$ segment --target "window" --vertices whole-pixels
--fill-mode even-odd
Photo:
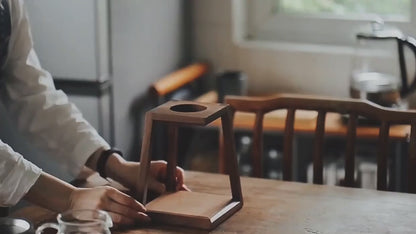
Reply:
[[[321,45],[344,46],[350,46],[354,44],[355,40],[355,34],[360,27],[367,25],[373,20],[381,17],[388,24],[399,28],[406,34],[412,35],[416,37],[416,25],[415,21],[416,11],[416,0],[299,0],[234,0],[235,20],[240,27],[237,31],[244,40],[276,41],[290,43],[315,44]]]
[[[273,13],[278,13],[297,14],[304,15],[308,14],[318,16],[316,17],[327,15],[353,19],[354,17],[365,16],[375,14],[385,18],[396,19],[410,19],[410,14],[411,0],[376,0],[378,1],[370,0],[274,0],[273,5],[274,3]]]

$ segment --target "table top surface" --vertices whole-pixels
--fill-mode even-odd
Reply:
[[[244,201],[244,207],[211,232],[216,233],[334,233],[413,233],[416,229],[416,195],[403,193],[386,192],[371,190],[319,185],[263,179],[241,177]],[[186,171],[186,183],[194,191],[216,194],[229,194],[229,178],[225,175]],[[204,233],[208,231],[179,227],[154,225],[143,227],[137,227],[127,230],[120,231],[114,230],[113,233],[135,234],[140,233]],[[17,211],[11,216],[27,218],[37,225],[50,220],[56,215],[51,212],[38,207],[32,206]],[[95,180],[89,183],[97,184]]]
[[[314,133],[316,126],[316,121],[317,113],[312,111],[297,111],[295,116],[294,131],[302,133]],[[346,120],[338,113],[328,113],[326,117],[325,131],[326,135],[345,136],[347,132]],[[279,111],[275,111],[265,115],[263,123],[263,127],[265,131],[283,131],[285,127],[285,116],[283,112]],[[251,113],[247,113],[237,112],[234,119],[234,128],[239,129],[253,129],[255,119],[255,115]],[[410,132],[410,125],[391,125],[389,134],[392,139],[404,140],[408,139]],[[357,129],[357,137],[370,139],[378,137],[379,128],[374,126],[364,124]],[[198,102],[216,102],[217,98],[217,94],[214,90],[206,93],[194,100]],[[211,126],[220,126],[220,120],[212,122]]]

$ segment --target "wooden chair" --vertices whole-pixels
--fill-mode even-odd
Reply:
[[[252,159],[253,173],[257,178],[262,176],[262,165],[263,119],[265,114],[274,110],[281,109],[287,109],[287,113],[285,121],[283,159],[283,180],[292,180],[292,164],[295,112],[297,110],[310,110],[317,111],[316,126],[314,134],[313,165],[313,183],[319,184],[323,184],[323,151],[326,115],[329,111],[348,115],[345,157],[345,171],[344,186],[354,186],[354,160],[356,137],[357,121],[360,116],[375,120],[380,123],[379,130],[377,157],[377,190],[387,190],[387,171],[388,149],[389,133],[390,125],[395,124],[402,124],[411,125],[411,129],[408,160],[407,165],[407,192],[416,193],[416,111],[402,111],[386,108],[364,100],[292,94],[280,94],[274,96],[264,97],[227,96],[224,102],[231,106],[234,111],[249,112],[256,114],[253,132]],[[220,164],[223,163],[220,151]]]

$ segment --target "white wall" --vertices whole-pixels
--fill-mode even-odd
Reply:
[[[183,26],[182,22],[183,12],[182,0],[126,0],[118,1],[112,0],[111,5],[112,54],[114,87],[115,121],[115,140],[116,146],[127,152],[133,143],[137,143],[138,138],[133,139],[133,123],[129,112],[133,101],[146,92],[150,84],[177,68],[183,62],[184,54],[182,40],[183,42]],[[127,155],[130,157],[137,155]]]
[[[91,81],[104,80],[108,78],[109,69],[108,46],[108,6],[107,1],[101,0],[27,0],[25,3],[29,16],[35,48],[38,54],[42,66],[47,69],[54,77],[54,79],[65,79]]]
[[[237,69],[245,71],[248,75],[249,83],[249,91],[254,92],[290,92],[309,93],[339,96],[348,96],[349,79],[348,75],[350,70],[350,55],[340,53],[312,52],[295,52],[290,50],[253,47],[247,47],[236,45],[232,40],[232,15],[231,0],[199,0],[192,2],[193,18],[194,22],[193,27],[193,57],[196,59],[206,59],[214,64],[214,69],[218,71],[226,69]]]

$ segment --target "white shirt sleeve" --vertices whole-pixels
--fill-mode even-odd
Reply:
[[[39,61],[33,47],[27,15],[23,6],[24,0],[9,0],[12,22],[12,32],[9,47],[9,51],[5,66],[2,70],[1,77],[4,81],[5,93],[2,94],[6,108],[11,114],[19,130],[29,138],[33,144],[57,159],[64,164],[65,169],[75,176],[79,173],[89,156],[100,147],[108,147],[107,143],[83,117],[77,108],[71,103],[63,92],[55,89],[51,75],[41,68]],[[35,181],[28,178],[40,173],[38,169],[19,155],[9,149],[1,142],[0,147],[6,147],[0,154],[1,159],[0,163],[21,170],[21,172],[0,172],[0,203],[6,201],[3,191],[9,195],[20,199],[28,189]],[[20,189],[8,190],[3,187],[13,183],[23,187]],[[61,59],[65,59],[64,54]]]
[[[27,193],[30,188],[36,181],[42,172],[41,169],[36,166],[25,159],[18,153],[13,151],[12,148],[7,145],[0,140],[0,206],[10,206],[14,205]]]

